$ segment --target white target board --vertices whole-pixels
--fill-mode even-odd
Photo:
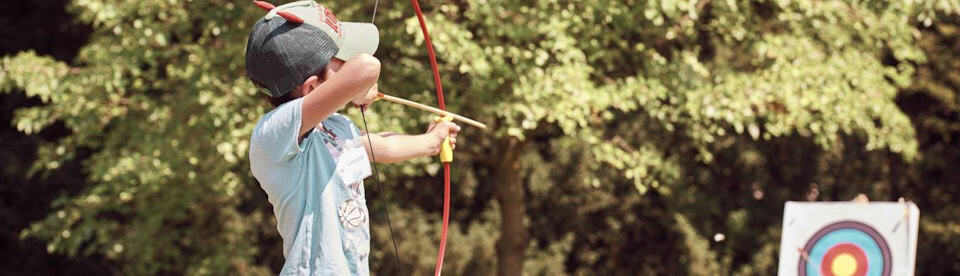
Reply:
[[[787,202],[785,206],[781,242],[778,274],[782,276],[796,275],[803,276],[814,275],[865,276],[914,275],[919,224],[919,209],[911,202]]]

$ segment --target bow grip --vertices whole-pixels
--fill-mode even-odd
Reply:
[[[444,139],[444,140],[441,146],[441,150],[439,155],[440,157],[440,161],[444,163],[449,163],[453,161],[453,150],[451,145],[449,136]]]
[[[441,149],[439,155],[441,162],[445,163],[449,163],[453,161],[453,148],[450,139],[449,134],[444,140],[441,145]],[[449,116],[436,117],[435,122],[451,122],[453,119],[453,117],[448,115]]]

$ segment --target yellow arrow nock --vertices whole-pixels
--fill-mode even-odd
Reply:
[[[449,133],[441,145],[441,150],[439,156],[441,162],[445,163],[449,163],[453,161],[453,148],[450,140]],[[439,116],[435,118],[435,122],[451,122],[454,118],[448,115],[446,116]]]

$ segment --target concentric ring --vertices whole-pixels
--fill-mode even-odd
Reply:
[[[890,276],[892,264],[890,249],[884,238],[872,227],[861,222],[846,220],[830,224],[817,231],[808,241],[803,249],[806,254],[799,259],[798,266],[798,275],[804,276],[809,275],[835,275],[834,272],[839,270],[851,273],[847,275]]]

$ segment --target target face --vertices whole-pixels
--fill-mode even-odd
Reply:
[[[882,236],[873,228],[865,224],[854,221],[840,221],[828,225],[816,232],[808,241],[802,250],[807,254],[800,257],[798,275],[865,276],[891,276],[891,254],[889,246]]]

